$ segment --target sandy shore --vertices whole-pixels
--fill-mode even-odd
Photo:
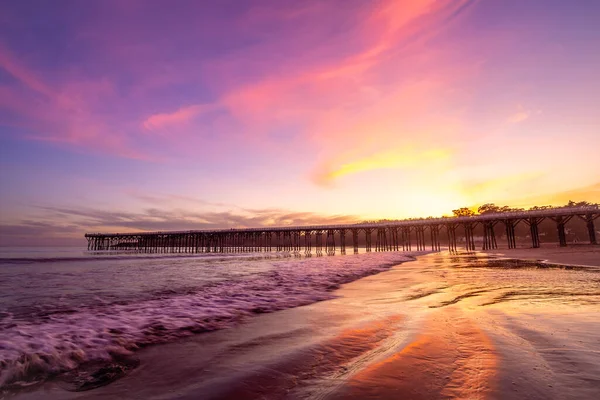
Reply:
[[[451,255],[443,253],[427,255],[384,272],[345,285],[336,292],[336,299],[256,317],[234,328],[200,335],[175,343],[147,348],[139,353],[140,366],[127,376],[109,385],[86,392],[69,392],[57,381],[15,397],[19,399],[385,399],[600,399],[600,272],[594,269],[534,268],[515,263],[507,265],[485,255]],[[528,259],[564,260],[569,249],[542,249],[531,253],[527,250],[503,253],[510,257],[526,254]],[[597,253],[596,249],[580,257],[570,257],[568,264],[590,264]]]
[[[596,246],[588,245],[570,245],[566,247],[559,247],[556,245],[542,245],[542,248],[532,249],[521,248],[513,249],[502,249],[486,251],[486,253],[500,255],[506,257],[528,260],[541,260],[555,263],[559,263],[573,265],[583,265],[600,267],[600,245]]]

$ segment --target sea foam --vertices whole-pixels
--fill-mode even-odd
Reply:
[[[272,269],[235,280],[221,281],[202,286],[199,290],[159,295],[153,298],[124,304],[110,304],[102,306],[85,307],[66,313],[55,313],[32,320],[18,319],[9,314],[0,315],[0,387],[30,384],[67,371],[73,370],[86,363],[112,360],[132,353],[141,346],[164,342],[198,333],[226,328],[254,314],[271,312],[333,298],[332,291],[342,284],[383,271],[411,258],[404,253],[372,253],[337,257],[293,258],[275,262]],[[240,259],[240,263],[253,261]]]

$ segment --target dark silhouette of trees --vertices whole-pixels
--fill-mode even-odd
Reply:
[[[576,202],[569,200],[568,205],[567,203],[566,207],[593,207],[598,208],[599,206],[599,204],[595,203],[591,203],[586,201]]]
[[[463,207],[458,209],[452,210],[454,216],[459,217],[468,217],[476,215],[476,213],[470,209],[466,207]]]
[[[468,217],[495,213],[516,212],[525,211],[525,208],[515,208],[507,206],[498,206],[493,203],[487,203],[478,207],[477,212],[474,211],[467,207],[463,207],[453,210],[452,211],[454,217]],[[577,202],[570,200],[567,205],[557,207],[548,205],[542,206],[534,206],[528,209],[532,211],[564,207],[591,207],[600,208],[600,204],[585,201]],[[396,222],[401,220],[380,219],[382,220],[368,220],[357,223],[377,223]],[[420,220],[424,218],[410,218],[404,220]],[[432,219],[437,217],[430,216],[425,219]],[[447,218],[445,216],[441,218]]]
[[[487,203],[480,206],[477,211],[480,214],[494,213],[501,212],[501,207],[494,205],[496,204],[491,203]]]
[[[544,206],[534,206],[528,209],[531,211],[542,210],[551,209],[555,207],[548,205]]]
[[[520,208],[513,208],[506,206],[498,206],[493,203],[486,203],[478,208],[478,214],[498,213],[509,212],[515,212],[524,211],[524,209]]]

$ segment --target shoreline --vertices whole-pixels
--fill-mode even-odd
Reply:
[[[33,391],[18,394],[14,399],[102,399],[106,398],[191,399],[355,399],[384,398],[438,399],[449,398],[558,399],[568,397],[595,399],[600,393],[600,354],[600,347],[593,333],[600,329],[600,314],[586,305],[553,304],[550,309],[534,295],[530,300],[493,302],[509,292],[487,290],[472,279],[489,273],[478,268],[468,270],[469,282],[460,276],[466,269],[454,267],[457,257],[442,253],[431,253],[397,265],[386,271],[345,284],[333,292],[337,298],[262,315],[229,329],[201,334],[175,342],[146,348],[139,352],[140,366],[123,378],[105,386],[85,392],[67,392],[56,382],[48,382]],[[557,268],[541,271],[517,268],[492,271],[503,276],[524,273],[561,281],[577,272]],[[485,260],[492,252],[515,259],[513,252],[496,251],[477,254]],[[539,259],[545,248],[527,258]],[[573,368],[580,372],[581,378],[572,375]],[[550,291],[549,302],[557,295]]]
[[[572,245],[565,247],[559,247],[556,245],[547,245],[540,248],[492,249],[494,250],[479,250],[479,252],[497,256],[528,261],[539,261],[569,266],[600,267],[600,245],[592,245],[587,244],[583,245]]]
[[[26,336],[34,339],[38,332],[67,336],[66,341],[70,345],[69,338],[74,338],[81,351],[70,370],[58,373],[45,367],[56,360],[64,364],[70,362],[69,353],[44,348],[39,358],[35,349],[40,347],[31,339],[30,347],[17,340],[13,346],[21,345],[22,352],[10,359],[0,371],[0,395],[18,392],[26,387],[35,388],[46,380],[43,374],[49,374],[47,382],[58,380],[70,381],[70,386],[84,390],[104,386],[121,377],[137,364],[135,358],[141,349],[151,346],[172,343],[197,333],[203,333],[227,329],[261,315],[335,298],[334,291],[341,285],[387,270],[400,263],[414,260],[414,256],[428,253],[415,251],[404,253],[378,253],[371,256],[365,253],[348,257],[340,255],[332,258],[328,257],[276,258],[283,263],[261,274],[251,275],[245,279],[234,280],[235,286],[229,286],[220,281],[190,294],[186,292],[173,296],[144,299],[140,302],[116,306],[108,305],[96,312],[65,314],[70,318],[91,329],[75,332],[68,337],[69,327],[64,324],[56,328],[56,323],[44,331],[35,324],[24,325],[32,332]],[[118,313],[119,321],[103,319],[107,311],[121,311],[120,306],[130,313]],[[107,354],[101,358],[88,358],[84,352],[97,353],[101,351]],[[192,316],[190,310],[183,308],[186,304],[198,307],[201,311]],[[94,346],[94,338],[104,344],[111,340],[112,346]],[[9,334],[4,334],[0,339],[12,343]],[[140,319],[147,316],[139,310],[152,312],[151,318]],[[135,329],[124,330],[131,319]],[[60,348],[60,338],[49,344]],[[142,323],[149,320],[153,324],[147,328]],[[23,332],[17,332],[16,340],[23,336]],[[219,291],[225,291],[226,296],[219,296]],[[112,335],[111,329],[117,330],[117,335]],[[156,309],[162,309],[161,314],[155,313]],[[9,329],[19,327],[14,323]],[[184,319],[176,319],[183,314]]]

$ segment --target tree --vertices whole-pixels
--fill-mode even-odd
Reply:
[[[566,206],[569,207],[594,207],[598,208],[598,204],[585,201],[577,202],[570,200]]]
[[[487,203],[480,206],[477,211],[479,214],[496,213],[501,212],[501,208],[492,203]]]
[[[474,216],[475,214],[475,212],[466,207],[464,207],[454,210],[452,210],[453,214],[457,217],[467,217]]]
[[[552,206],[548,205],[546,206],[534,206],[529,209],[529,210],[533,211],[538,210],[544,210],[553,208]]]

